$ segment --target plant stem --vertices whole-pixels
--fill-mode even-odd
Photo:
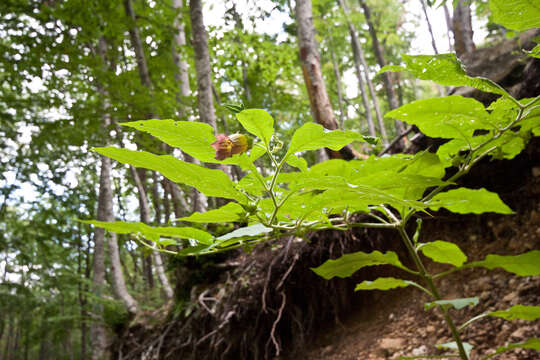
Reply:
[[[402,221],[397,228],[403,241],[419,272],[419,276],[425,281],[433,297],[436,301],[441,300],[437,287],[435,285],[431,276],[427,271],[421,259],[415,249],[412,241],[405,230],[406,223]],[[452,333],[457,345],[460,357],[464,360],[468,360],[469,359],[465,350],[459,333],[453,321],[448,312],[448,310],[441,306],[439,306],[444,318]]]

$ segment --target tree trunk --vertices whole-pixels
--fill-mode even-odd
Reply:
[[[449,51],[452,51],[453,47],[452,42],[452,38],[451,34],[453,33],[452,28],[452,20],[450,16],[449,10],[447,5],[444,2],[443,7],[445,16],[445,20],[447,27],[447,35],[449,46]]]
[[[307,91],[310,101],[312,114],[315,121],[328,129],[333,130],[338,129],[338,124],[335,118],[328,96],[322,76],[321,69],[320,60],[314,36],[314,31],[311,0],[296,0],[296,16],[298,31],[298,38],[300,59]]]
[[[80,311],[81,318],[80,321],[81,336],[80,355],[80,360],[86,360],[87,357],[86,353],[87,331],[87,321],[86,323],[87,313],[86,306],[87,302],[85,294],[87,291],[86,287],[85,282],[79,281],[78,286],[78,295]],[[81,225],[77,226],[78,236],[78,245],[77,243],[78,250],[77,271],[80,277],[83,278],[88,279],[88,266],[83,273],[83,264],[82,260],[83,254],[82,236],[80,226]]]
[[[359,0],[360,6],[362,7],[372,41],[373,50],[378,63],[381,68],[387,65],[385,60],[383,48],[378,39],[376,29],[371,18],[371,12],[365,1],[366,0]],[[393,79],[390,72],[386,72],[382,74],[383,82],[387,96],[390,110],[396,109],[399,105],[398,99],[394,89]],[[398,135],[404,132],[404,127],[402,122],[396,120],[395,124]]]
[[[214,103],[212,97],[212,89],[210,59],[208,48],[207,34],[204,26],[201,0],[190,0],[189,5],[193,39],[192,40],[195,57],[195,63],[197,82],[197,93],[199,114],[201,121],[211,125],[215,132],[217,131]]]
[[[140,218],[142,223],[149,224],[150,222],[150,212],[147,194],[143,183],[139,175],[133,166],[130,166],[132,176],[138,191]],[[167,299],[171,299],[173,296],[173,291],[166,276],[161,258],[159,253],[153,250],[152,257],[153,263],[159,279],[164,289]],[[149,264],[147,258],[145,263],[147,270],[151,269],[151,261]],[[152,279],[153,277],[149,271],[147,274],[148,280]],[[161,218],[156,218],[158,225]],[[152,282],[149,281],[149,286],[153,285],[153,279]],[[157,215],[159,212],[155,211]],[[153,195],[157,197],[157,194]]]
[[[187,115],[188,113],[186,109],[188,105],[187,99],[191,96],[191,91],[189,82],[188,65],[185,54],[186,41],[185,30],[185,26],[183,21],[179,15],[175,20],[174,26],[177,31],[174,36],[173,52],[173,60],[177,68],[177,72],[175,74],[175,79],[179,86],[179,91],[177,94],[177,99],[179,118],[182,120],[187,120]],[[173,6],[177,11],[181,12],[183,5],[183,0],[173,0]],[[179,51],[185,51],[182,53]]]
[[[341,129],[344,129],[344,124],[346,115],[343,104],[342,84],[341,81],[341,72],[334,52],[332,49],[330,50],[332,63],[336,79],[336,83],[338,99],[338,104],[340,112],[339,121]]]
[[[129,293],[126,286],[120,261],[120,257],[116,233],[110,233],[108,244],[109,244],[111,266],[112,268],[112,283],[115,294],[126,306],[128,311],[132,316],[136,314],[138,305],[134,299]],[[102,163],[100,179],[100,192],[97,217],[99,221],[104,221],[111,222],[115,220],[113,209],[113,194],[111,180],[111,159],[102,156]],[[102,119],[103,133],[106,134],[111,123],[110,115],[107,114],[109,106],[107,99],[107,91],[98,85],[98,91],[104,100],[104,115]],[[106,55],[107,44],[105,39],[101,36],[98,51],[103,63],[106,64]],[[107,134],[104,138],[107,139]]]
[[[454,48],[457,56],[460,58],[464,55],[470,53],[475,50],[475,45],[473,41],[473,35],[470,2],[468,1],[460,0],[454,10],[453,19],[453,26],[452,26],[454,37]]]
[[[437,48],[436,43],[433,32],[430,20],[427,12],[427,8],[424,0],[420,0],[420,1],[425,18],[431,38],[432,47],[434,51],[435,55],[439,53]]]

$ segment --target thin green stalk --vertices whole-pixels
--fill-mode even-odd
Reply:
[[[412,241],[405,230],[405,223],[402,222],[398,228],[398,230],[406,247],[414,261],[419,271],[419,276],[426,282],[433,297],[436,301],[441,300],[441,298],[430,274],[427,272],[425,267],[414,248]],[[459,333],[454,323],[447,310],[443,307],[439,306],[440,309],[446,322],[449,327],[457,345],[460,357],[464,360],[468,360],[469,359],[465,350]]]

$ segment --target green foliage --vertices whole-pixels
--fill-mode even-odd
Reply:
[[[493,17],[493,21],[510,29],[518,31],[523,31],[528,29],[540,27],[540,8],[536,0],[490,0],[490,6]]]
[[[184,221],[198,223],[217,223],[236,222],[241,221],[245,214],[245,210],[238,203],[231,202],[217,209],[206,211],[208,212],[202,213],[196,212],[187,217],[176,219],[179,221]]]
[[[351,253],[334,260],[328,260],[320,266],[312,269],[318,275],[326,279],[330,279],[334,277],[344,278],[349,277],[358,270],[364,267],[378,265],[391,265],[399,268],[403,270],[410,271],[400,261],[396,253],[391,251],[384,253],[378,251],[374,251],[370,253],[360,252]]]
[[[467,257],[456,244],[439,240],[437,240],[432,242],[419,244],[416,248],[419,250],[426,256],[437,262],[442,263],[450,264],[454,266],[458,267],[462,265],[467,261]]]
[[[523,254],[511,256],[505,256],[489,254],[484,260],[475,262],[469,264],[470,266],[483,267],[488,268],[486,269],[502,268],[506,271],[521,276],[535,276],[540,275],[540,251],[534,250]]]
[[[518,319],[530,321],[533,321],[540,318],[540,306],[531,306],[519,305],[515,305],[510,308],[505,310],[494,311],[487,314],[489,316],[495,317],[499,317],[510,321]]]
[[[512,210],[502,202],[497,194],[490,192],[485,189],[475,189],[459,188],[436,194],[429,203],[429,209],[438,210],[441,206],[453,212],[463,214],[473,213],[478,214],[490,212],[505,214],[513,214]]]
[[[388,290],[401,287],[405,287],[409,286],[413,282],[406,280],[398,279],[391,277],[380,277],[373,281],[364,281],[356,286],[354,291],[363,290]]]
[[[424,305],[425,310],[428,310],[437,306],[450,306],[458,310],[462,309],[468,306],[475,306],[479,303],[479,299],[476,297],[472,297],[470,298],[460,298],[449,300],[440,300],[429,302]]]

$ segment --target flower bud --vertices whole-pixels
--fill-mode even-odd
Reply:
[[[216,160],[223,160],[236,154],[240,154],[245,152],[251,147],[252,143],[251,139],[244,135],[240,134],[234,134],[230,136],[223,134],[218,134],[216,138],[218,139],[210,145],[216,150]]]
[[[234,134],[229,136],[230,141],[231,139],[232,144],[232,148],[231,152],[233,155],[236,154],[240,154],[245,152],[249,149],[251,148],[252,143],[251,139],[246,136],[242,134]]]

